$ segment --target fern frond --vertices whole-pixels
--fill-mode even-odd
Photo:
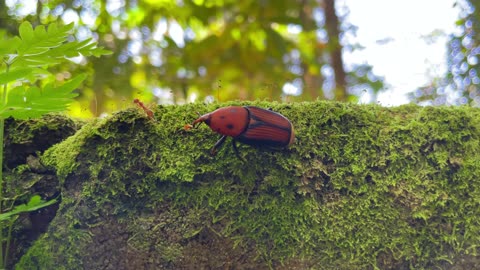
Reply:
[[[75,41],[67,42],[68,37],[72,32],[73,24],[64,25],[64,26],[53,23],[47,28],[41,25],[33,29],[29,22],[25,22],[20,25],[19,31],[21,39],[21,43],[17,47],[17,54],[10,59],[10,68],[25,67],[30,67],[51,66],[62,62],[67,58],[81,55],[88,56],[92,55],[99,56],[109,52],[98,47],[96,43],[90,39],[82,41]]]
[[[86,77],[85,73],[77,76],[60,86],[55,86],[51,83],[46,85],[43,89],[34,86],[30,87],[22,85],[12,89],[8,92],[7,100],[6,104],[0,106],[0,117],[13,117],[17,119],[25,119],[39,117],[47,113],[64,111],[78,94],[71,92],[79,86]]]
[[[65,62],[68,58],[81,55],[86,56],[94,55],[98,56],[111,53],[96,46],[96,42],[90,39],[82,41],[67,41],[73,30],[73,24],[63,25],[53,23],[46,27],[42,25],[33,28],[29,22],[23,22],[19,28],[19,37],[11,38],[0,44],[0,56],[4,62],[0,64],[0,89],[6,91],[6,100],[3,100],[4,94],[0,95],[0,118],[13,117],[17,119],[24,119],[38,117],[46,113],[64,111],[78,94],[71,92],[78,87],[87,76],[83,74],[75,77],[59,86],[52,83],[47,84],[41,88],[37,86],[37,82],[51,76],[48,67]]]
[[[19,32],[22,43],[17,50],[19,56],[35,55],[43,53],[54,47],[60,46],[67,38],[72,32],[73,26],[73,22],[67,25],[59,26],[56,22],[49,25],[47,30],[44,25],[37,26],[34,30],[30,23],[27,21],[21,24],[19,28]]]

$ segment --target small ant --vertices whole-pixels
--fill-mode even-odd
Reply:
[[[139,99],[135,98],[133,102],[143,109],[145,113],[146,113],[149,119],[155,120],[153,111],[146,107],[143,102],[142,103]]]

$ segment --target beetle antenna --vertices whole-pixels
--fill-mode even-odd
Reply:
[[[197,128],[199,125],[200,122],[201,124],[201,121],[197,121],[198,119],[194,121],[191,125],[193,128]],[[202,116],[198,111],[197,113],[200,118]]]
[[[198,123],[201,123],[201,121],[199,121],[199,119],[195,120],[191,125],[193,128],[197,128],[198,127]],[[197,113],[199,116],[200,119],[201,115],[198,111]]]

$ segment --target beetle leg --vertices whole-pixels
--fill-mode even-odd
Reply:
[[[211,156],[216,155],[217,151],[217,149],[221,147],[225,141],[227,137],[226,135],[223,135],[215,144],[210,151]]]
[[[232,140],[232,142],[233,150],[234,150],[236,157],[245,162],[245,160],[240,156],[237,145],[236,144],[236,140]]]
[[[234,140],[232,140],[232,146],[236,156],[239,158],[241,158],[239,154],[238,147],[237,149],[236,141]]]

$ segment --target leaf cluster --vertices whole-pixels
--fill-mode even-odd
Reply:
[[[60,85],[53,81],[54,75],[49,72],[48,68],[66,61],[70,58],[81,56],[100,56],[110,53],[99,46],[90,38],[82,41],[68,40],[73,30],[73,24],[63,25],[53,23],[46,27],[42,25],[33,28],[29,22],[23,22],[19,28],[19,35],[5,40],[0,46],[0,57],[2,61],[0,68],[0,83],[4,88],[3,101],[0,105],[0,118],[13,117],[19,119],[24,119],[32,117],[38,117],[49,112],[56,112],[65,110],[77,94],[71,92],[78,87],[86,77],[85,73],[81,74]]]

